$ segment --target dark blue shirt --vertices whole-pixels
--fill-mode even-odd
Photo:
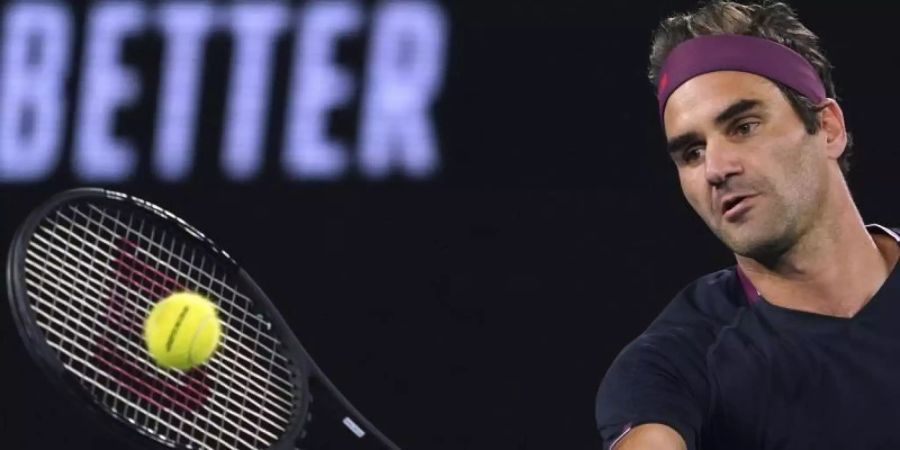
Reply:
[[[840,318],[778,307],[760,298],[751,300],[743,290],[736,266],[702,277],[680,292],[645,332],[623,349],[604,377],[596,401],[596,419],[606,450],[631,427],[646,423],[663,423],[677,430],[685,440],[689,449],[720,450],[759,449],[866,449],[900,449],[900,274],[896,268],[870,301],[852,318]],[[876,225],[868,227],[870,232],[890,234],[900,244],[899,230],[890,231]]]

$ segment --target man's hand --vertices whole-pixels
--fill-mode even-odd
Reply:
[[[660,424],[643,424],[632,429],[625,434],[614,446],[611,450],[687,450],[687,446],[680,434],[672,428],[668,426]]]

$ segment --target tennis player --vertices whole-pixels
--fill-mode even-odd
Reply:
[[[831,77],[831,67],[814,35],[785,3],[748,4],[714,1],[689,14],[679,14],[663,21],[654,36],[650,58],[650,78],[657,90],[660,117],[685,198],[712,231],[735,255],[737,265],[699,278],[678,294],[646,331],[622,350],[603,379],[596,401],[596,421],[606,449],[624,450],[705,449],[900,449],[900,275],[894,270],[898,257],[898,233],[884,227],[864,224],[845,181],[850,141]]]

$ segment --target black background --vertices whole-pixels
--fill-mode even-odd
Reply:
[[[146,167],[133,182],[111,186],[161,204],[206,232],[241,263],[276,303],[320,366],[369,419],[404,449],[600,448],[593,422],[594,395],[602,375],[619,350],[644,329],[677,290],[698,276],[734,262],[683,200],[672,165],[664,154],[652,90],[644,77],[650,33],[660,18],[695,2],[500,1],[446,2],[451,36],[445,86],[435,112],[443,162],[441,172],[428,183],[395,178],[379,183],[353,178],[331,183],[291,183],[270,166],[266,179],[247,185],[230,185],[215,173],[216,126],[205,126],[198,138],[201,162],[189,183],[168,186],[154,179]],[[897,194],[896,58],[900,55],[890,37],[896,26],[887,12],[862,2],[810,2],[793,2],[805,23],[820,35],[833,64],[841,102],[858,147],[850,184],[866,222],[900,224]],[[57,397],[28,358],[5,308],[1,314],[3,391],[1,424],[4,448],[112,448],[116,445]],[[0,186],[0,241],[7,243],[26,213],[55,191],[79,185],[64,165],[49,184]],[[150,140],[154,103],[148,100],[142,109],[125,114],[122,128]],[[125,57],[134,64],[152,66],[154,43],[142,42],[145,58]],[[212,80],[204,92],[204,114],[217,109]],[[350,60],[363,47],[350,42],[343,55]],[[212,42],[213,55],[228,45],[221,40]]]

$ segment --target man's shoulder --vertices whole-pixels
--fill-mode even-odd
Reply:
[[[691,326],[709,328],[718,328],[732,323],[738,314],[749,305],[748,301],[740,285],[740,281],[736,272],[736,267],[732,266],[700,277],[687,285],[675,296],[652,323],[648,329],[650,332],[664,328]]]
[[[621,352],[620,358],[624,360],[661,359],[682,365],[688,360],[693,364],[702,364],[707,352],[715,343],[720,333],[727,327],[737,322],[740,315],[749,305],[744,295],[734,267],[731,267],[699,277],[681,290],[651,323],[646,330],[629,343]]]
[[[598,428],[612,437],[620,435],[625,424],[644,423],[664,423],[686,432],[693,428],[685,423],[700,424],[710,402],[710,384],[706,357],[724,328],[735,321],[746,305],[734,267],[699,277],[681,290],[645,331],[623,348],[605,375],[597,396],[596,409]]]

